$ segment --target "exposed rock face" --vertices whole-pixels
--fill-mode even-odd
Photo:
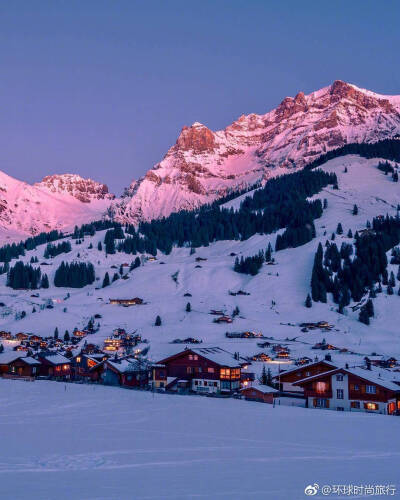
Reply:
[[[33,235],[43,231],[49,231],[55,229],[68,231],[76,225],[100,219],[108,208],[114,196],[108,193],[107,186],[88,179],[84,179],[78,176],[68,175],[57,175],[46,177],[43,181],[32,186],[24,182],[18,181],[0,171],[0,230],[1,244],[7,236],[13,240],[25,238],[29,235]]]
[[[184,127],[175,145],[171,147],[162,161],[156,165],[141,179],[137,182],[131,198],[125,198],[115,211],[117,219],[135,222],[141,219],[159,218],[179,209],[192,209],[211,201],[231,190],[240,188],[258,181],[264,181],[289,169],[300,168],[327,151],[351,142],[369,142],[393,136],[400,132],[400,96],[382,96],[339,80],[331,85],[308,95],[300,92],[294,97],[286,97],[277,108],[263,115],[252,114],[241,117],[222,131],[213,132],[203,125],[197,122],[190,127]]]
[[[214,135],[207,127],[197,122],[190,127],[184,126],[179,137],[178,138],[176,144],[178,149],[185,150],[192,150],[196,152],[209,151],[213,150],[215,143]]]
[[[45,189],[53,193],[69,194],[83,203],[89,203],[93,200],[108,199],[114,199],[115,196],[109,193],[107,185],[99,183],[90,179],[84,179],[78,175],[68,174],[56,175],[58,174],[46,176],[40,183],[34,185],[40,189]]]

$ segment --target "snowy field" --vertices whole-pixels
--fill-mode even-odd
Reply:
[[[309,484],[396,484],[400,489],[400,419],[393,417],[282,407],[236,400],[213,399],[197,396],[185,396],[144,393],[111,387],[95,387],[44,381],[29,382],[0,380],[0,499],[43,500],[218,499],[247,500],[252,499],[293,500],[306,498],[303,489]]]

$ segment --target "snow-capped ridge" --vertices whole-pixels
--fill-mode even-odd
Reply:
[[[183,209],[194,209],[223,195],[230,190],[265,181],[272,177],[304,166],[328,151],[353,142],[373,142],[400,134],[400,96],[386,96],[363,89],[341,80],[336,80],[330,85],[307,95],[300,91],[293,97],[285,97],[276,108],[262,115],[253,113],[241,116],[223,130],[213,131],[203,124],[195,121],[190,127],[184,126],[176,142],[165,155],[164,159],[147,172],[145,176],[136,183],[130,199],[126,198],[115,211],[118,220],[132,222],[144,219],[158,218]]]

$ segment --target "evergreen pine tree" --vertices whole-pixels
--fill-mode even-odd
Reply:
[[[305,301],[305,305],[307,308],[311,308],[312,306],[312,300],[310,294],[308,294],[306,299]]]
[[[158,314],[155,321],[155,326],[161,326],[162,323],[161,318]]]
[[[110,280],[108,272],[107,271],[104,277],[102,286],[103,288],[109,286],[110,284]]]
[[[69,342],[70,338],[70,334],[69,334],[68,330],[66,330],[64,336],[64,340],[65,342]]]
[[[186,312],[191,312],[191,305],[189,301],[186,305]]]
[[[260,384],[263,385],[267,385],[267,374],[266,369],[264,364],[260,378]]]
[[[349,229],[347,236],[349,238],[353,238],[353,235],[351,229]]]
[[[358,208],[356,204],[354,204],[352,214],[354,215],[358,215]]]
[[[370,323],[370,321],[368,313],[367,314],[366,308],[362,307],[360,310],[359,317],[359,321],[365,324],[365,325],[369,325]]]
[[[343,233],[343,228],[341,223],[339,222],[337,226],[336,232],[338,235],[342,235]]]
[[[388,285],[387,290],[387,294],[389,295],[393,295],[394,291],[393,293],[393,287],[390,285]]]
[[[101,241],[99,241],[97,247],[98,250],[101,251],[102,251],[102,245]]]
[[[54,333],[54,339],[58,339],[59,338],[59,334],[58,327],[56,327]]]

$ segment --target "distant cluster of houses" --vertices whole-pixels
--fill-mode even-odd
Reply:
[[[37,334],[20,332],[14,335],[10,332],[4,331],[0,331],[0,340],[3,340],[17,343],[13,349],[16,351],[27,352],[36,351],[46,349],[53,349],[71,351],[76,348],[76,345],[85,337],[92,332],[85,330],[81,330],[75,329],[72,334],[68,342],[60,338],[48,337],[43,337]]]

